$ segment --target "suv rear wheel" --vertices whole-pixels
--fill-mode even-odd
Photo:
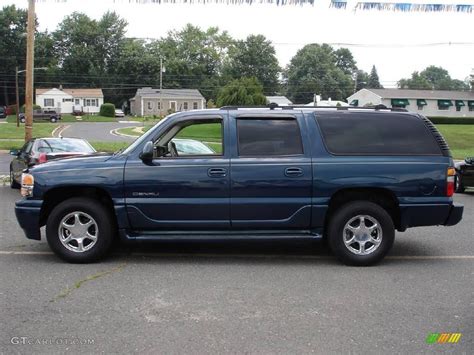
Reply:
[[[395,229],[391,216],[380,206],[374,203],[366,201],[355,201],[344,205],[334,213],[329,222],[328,235],[329,246],[337,258],[347,265],[362,266],[368,266],[376,263],[383,259],[386,254],[390,251],[394,241]]]
[[[57,122],[57,118],[53,116],[53,117],[50,118],[50,122],[52,123],[56,123]]]
[[[111,247],[115,228],[112,222],[114,220],[110,213],[104,206],[94,199],[82,198],[71,198],[61,203],[54,208],[47,221],[46,230],[46,235],[48,243],[53,251],[61,258],[69,262],[76,263],[84,263],[96,261],[104,257]]]

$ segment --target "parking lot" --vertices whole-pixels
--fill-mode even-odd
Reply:
[[[26,239],[15,221],[13,207],[19,192],[6,187],[0,187],[0,252],[1,348],[4,353],[57,353],[69,350],[75,353],[103,352],[188,353],[296,353],[382,353],[407,353],[441,351],[471,352],[474,347],[474,300],[473,293],[474,271],[474,194],[456,195],[456,200],[466,206],[462,224],[450,228],[438,227],[412,229],[405,233],[398,233],[394,248],[389,257],[379,266],[367,268],[351,268],[339,264],[322,245],[311,241],[294,243],[290,241],[162,243],[131,248],[117,247],[107,261],[98,264],[74,265],[64,263],[52,255],[45,241],[37,242]],[[463,333],[459,344],[426,344],[428,333]]]

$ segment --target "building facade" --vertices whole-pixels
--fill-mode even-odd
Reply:
[[[104,102],[104,96],[101,89],[72,89],[50,88],[46,88],[42,89],[36,89],[36,104],[40,106],[44,109],[53,109],[63,114],[71,114],[74,112],[89,114],[98,114],[100,111],[100,107]]]
[[[419,113],[429,117],[474,117],[474,92],[470,91],[447,91],[425,90],[389,89],[362,89],[347,98],[348,102],[351,106],[368,106],[381,104],[387,107],[395,107],[404,108],[410,111]]]
[[[162,90],[149,87],[138,89],[134,97],[130,99],[130,106],[131,114],[137,116],[150,116],[154,115],[161,116],[167,115],[168,113],[192,110],[205,108],[206,100],[197,89],[162,89]]]

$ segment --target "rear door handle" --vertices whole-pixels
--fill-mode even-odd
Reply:
[[[208,169],[208,176],[211,177],[225,177],[227,173],[227,170],[223,168],[212,168]]]
[[[291,167],[285,169],[285,176],[290,177],[298,177],[303,175],[303,171],[301,168]]]

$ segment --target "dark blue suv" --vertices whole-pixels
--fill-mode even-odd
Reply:
[[[463,207],[454,205],[452,197],[455,187],[455,168],[446,142],[429,120],[419,115],[392,109],[328,108],[247,108],[227,107],[220,109],[183,112],[167,116],[125,150],[108,156],[101,155],[60,160],[36,166],[22,175],[22,193],[25,198],[16,203],[16,216],[27,237],[40,240],[40,227],[46,225],[46,238],[52,250],[63,259],[72,262],[90,262],[104,257],[117,235],[123,241],[150,241],[174,238],[326,238],[331,249],[342,262],[352,265],[369,265],[379,261],[388,253],[394,241],[395,230],[404,231],[410,227],[436,225],[454,225],[462,219]]]

